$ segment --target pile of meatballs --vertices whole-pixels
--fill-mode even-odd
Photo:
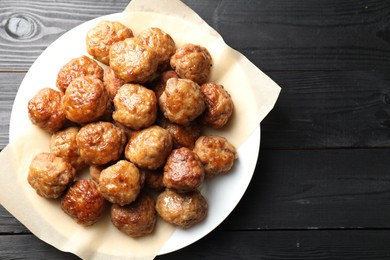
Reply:
[[[202,135],[202,127],[223,128],[233,114],[233,101],[222,85],[208,81],[212,65],[212,57],[206,48],[195,44],[185,44],[178,48],[170,35],[159,28],[148,28],[135,36],[130,28],[116,21],[101,21],[87,33],[86,44],[88,55],[71,59],[59,70],[56,82],[57,90],[53,88],[43,88],[28,101],[28,114],[31,121],[45,131],[51,134],[50,151],[37,154],[30,163],[27,181],[41,197],[61,200],[61,209],[79,224],[89,226],[99,221],[106,209],[110,210],[111,220],[114,226],[131,237],[140,237],[153,233],[158,215],[167,222],[181,228],[189,228],[205,219],[208,209],[208,203],[199,190],[204,181],[229,172],[238,156],[235,147],[224,137]],[[85,169],[89,170],[89,177],[82,177],[78,173]]]

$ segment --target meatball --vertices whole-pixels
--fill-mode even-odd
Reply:
[[[106,199],[112,203],[118,204],[122,206],[130,203],[134,201],[137,197],[140,192],[143,185],[144,178],[142,174],[134,164],[125,160],[121,160],[113,165],[108,167],[101,171],[99,178],[99,187],[102,194]]]
[[[171,58],[170,62],[171,66],[181,78],[189,79],[199,84],[202,84],[208,81],[212,64],[212,58],[210,54],[207,49],[201,46],[192,44],[185,44],[185,45],[177,49],[175,53]]]
[[[81,179],[83,180],[78,180],[72,184],[65,194],[61,199],[61,209],[78,223],[85,226],[89,226],[94,224],[102,217],[106,205],[106,201],[99,190],[98,185],[91,179]]]
[[[153,232],[157,218],[156,213],[155,206],[155,202],[153,198],[148,194],[144,192],[141,192],[136,200],[130,204],[123,206],[117,204],[113,204],[111,208],[111,220],[115,227],[124,233],[131,237],[135,238],[144,236],[149,234]]]
[[[161,169],[153,170],[140,170],[144,173],[145,177],[145,184],[144,182],[145,187],[146,187],[152,190],[158,191],[162,191],[165,187],[163,183],[163,169],[159,168]]]
[[[158,28],[152,27],[154,28],[148,28],[140,33],[138,37],[142,43],[150,47],[156,51],[158,62],[158,70],[163,71],[169,67],[170,60],[171,56],[175,53],[176,48],[175,43],[171,36],[165,32]]]
[[[104,114],[107,108],[108,100],[108,95],[104,87],[103,82],[95,77],[91,76],[81,76],[72,81],[69,85],[62,100],[62,108],[64,111],[67,118],[72,121],[81,124],[90,122],[95,121]]]
[[[116,21],[110,21],[104,20],[99,22],[96,26],[87,32],[86,41],[87,52],[99,61],[109,66],[109,50],[112,44],[134,36],[132,30],[121,23]]]
[[[62,67],[58,73],[56,83],[57,88],[63,92],[65,92],[66,89],[71,82],[78,77],[83,76],[93,76],[101,80],[103,79],[103,69],[97,62],[92,59],[84,55],[77,58],[71,60]]]
[[[199,124],[195,121],[191,122],[189,125],[185,126],[176,124],[171,122],[165,118],[162,118],[158,120],[160,126],[161,126],[167,130],[172,135],[173,141],[173,147],[175,148],[186,147],[192,149],[193,149],[195,142],[199,137],[201,133],[201,128]]]
[[[229,93],[225,90],[223,86],[218,84],[212,83],[206,83],[201,86],[201,91],[205,101],[206,107],[205,111],[200,119],[202,123],[208,126],[215,128],[222,128],[229,120],[233,113],[233,102]]]
[[[156,95],[157,99],[159,98],[165,89],[168,79],[173,78],[179,78],[179,77],[176,72],[172,71],[174,70],[168,70],[170,71],[166,71],[161,74],[152,81],[152,87]]]
[[[90,165],[89,168],[89,174],[92,179],[97,183],[99,183],[99,178],[102,171],[103,170],[108,167],[114,164],[112,163],[114,162],[109,162],[109,163],[102,165]]]
[[[217,136],[201,136],[196,142],[193,150],[199,157],[204,166],[206,177],[208,178],[212,177],[226,173],[233,167],[234,161],[238,156],[235,147],[231,144],[230,144],[226,138]]]
[[[29,184],[36,190],[37,194],[43,197],[48,198],[52,198],[54,199],[59,198],[67,187],[69,183],[71,183],[75,177],[76,171],[72,166],[72,165],[62,158],[50,153],[40,153],[34,157],[30,165],[27,179]]]
[[[185,147],[181,147],[183,148],[176,149],[172,151],[168,158],[164,168],[163,179],[163,184],[168,188],[174,189],[179,192],[185,192],[197,189],[203,182],[205,174],[202,163],[197,155],[193,151]]]
[[[134,133],[127,144],[125,150],[125,154],[126,158],[135,164],[139,167],[143,169],[155,170],[163,166],[166,160],[171,151],[172,147],[172,138],[168,131],[156,125],[150,127]]]
[[[136,130],[147,127],[153,124],[156,119],[157,115],[157,100],[154,92],[140,85],[136,84],[125,84],[119,89],[117,94],[114,99],[115,110],[113,114],[113,119],[118,122],[129,128]]]
[[[102,121],[109,122],[113,122],[113,120],[112,116],[115,108],[114,109],[114,105],[111,99],[108,98],[107,101],[106,108],[102,115],[96,120],[94,121]]]
[[[156,206],[156,210],[160,217],[165,221],[181,228],[189,228],[200,222],[205,219],[208,209],[208,205],[206,200],[198,190],[188,192],[184,193],[178,193],[171,189],[167,189],[157,197]]]
[[[63,95],[61,92],[54,90],[50,88],[43,88],[35,94],[33,98],[29,100],[28,105],[28,115],[32,123],[38,126],[42,129],[49,133],[53,133],[59,130],[64,127],[67,122],[65,114],[61,106],[61,100]]]
[[[108,68],[108,69],[104,71],[104,75],[103,79],[104,85],[108,94],[110,99],[113,100],[119,89],[119,88],[125,84],[125,82],[117,76],[111,68]]]
[[[182,125],[188,124],[200,115],[202,114],[205,108],[205,103],[198,84],[190,80],[184,79],[170,78],[167,82],[165,89],[161,95],[158,100],[160,108],[166,118],[175,123]]]
[[[118,77],[122,79],[128,83],[144,83],[151,79],[157,69],[158,63],[157,55],[155,51],[148,46],[141,43],[139,39],[133,38],[128,38],[124,40],[116,43],[111,46],[109,54],[110,62],[110,66]]]
[[[68,162],[76,169],[81,169],[87,165],[84,159],[80,157],[79,149],[76,140],[76,136],[80,128],[73,126],[75,127],[70,127],[66,129],[55,133],[51,136],[50,145],[50,152],[55,155],[63,158]]]
[[[105,164],[111,161],[116,160],[121,156],[124,146],[126,142],[126,136],[123,130],[111,123],[107,122],[94,122],[96,123],[91,123],[81,128],[76,137],[76,141],[80,151],[80,156],[89,164],[93,164],[100,165]]]

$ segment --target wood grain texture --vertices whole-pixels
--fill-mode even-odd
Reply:
[[[374,70],[387,71],[390,67],[390,5],[387,0],[379,1],[310,1],[303,3],[285,0],[269,1],[236,1],[232,0],[216,1],[200,0],[183,1],[196,11],[213,27],[222,35],[227,43],[244,54],[264,71],[277,70]],[[27,70],[32,63],[47,46],[68,30],[88,20],[104,15],[122,11],[127,4],[127,0],[113,1],[69,1],[65,2],[39,1],[17,1],[3,0],[0,9],[0,19],[4,24],[0,28],[0,71],[9,70]]]
[[[0,123],[1,121],[0,128],[0,149],[2,149],[8,144],[9,140],[9,131],[10,117],[12,109],[12,105],[16,95],[18,88],[24,77],[25,73],[0,73]]]
[[[313,230],[311,231],[261,231],[257,232],[237,231],[233,232],[227,231],[220,231],[214,232],[208,235],[201,240],[179,251],[156,257],[156,260],[171,259],[213,259],[250,259],[257,260],[261,259],[274,260],[288,260],[295,259],[299,260],[310,259],[348,259],[353,260],[362,259],[367,260],[382,259],[386,259],[390,257],[390,250],[387,242],[390,238],[390,232],[385,230],[383,231],[361,230],[357,231],[343,231],[339,230],[323,231]],[[44,259],[75,260],[80,259],[69,253],[62,252],[44,243],[32,235],[19,235],[17,236],[0,236],[0,259],[31,259],[31,256],[38,260]]]
[[[378,71],[302,71],[284,72],[268,72],[269,76],[277,82],[282,88],[281,94],[275,107],[262,123],[262,148],[290,149],[358,147],[389,147],[390,143],[390,73]]]

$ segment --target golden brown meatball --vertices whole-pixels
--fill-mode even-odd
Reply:
[[[173,150],[171,154],[170,154],[164,167],[163,180],[164,185],[168,188],[172,188],[179,192],[185,192],[197,189],[203,182],[205,174],[202,163],[197,155],[193,151],[185,147]]]
[[[153,232],[157,218],[156,213],[155,206],[155,202],[153,198],[148,194],[144,192],[141,192],[135,201],[130,204],[123,206],[117,204],[113,204],[111,208],[111,219],[114,226],[124,233],[131,237],[135,238],[144,236],[149,234]]]
[[[83,180],[78,180],[72,184],[65,194],[61,199],[61,207],[63,211],[77,222],[77,223],[85,226],[89,226],[95,224],[103,215],[106,204],[105,200],[98,188],[98,185],[91,179],[81,179]]]
[[[67,118],[72,121],[81,124],[95,121],[104,114],[107,108],[108,100],[108,95],[101,80],[97,79],[96,77],[90,76],[82,76],[77,78],[71,82],[66,90],[61,104]]]
[[[113,114],[113,119],[118,122],[129,128],[136,130],[147,127],[153,124],[156,119],[157,115],[157,100],[154,92],[140,85],[136,84],[125,84],[118,90],[117,94],[114,99],[115,110]]]
[[[139,167],[143,169],[155,170],[163,166],[167,157],[170,153],[172,148],[172,138],[168,131],[156,125],[150,127],[134,133],[127,144],[125,150],[125,154],[126,158],[135,164]]]
[[[125,84],[125,82],[117,76],[111,68],[109,68],[104,71],[104,75],[103,79],[104,85],[109,96],[111,100],[113,100],[119,89],[119,88]]]
[[[175,71],[171,70],[164,72],[154,79],[151,84],[152,84],[152,88],[154,91],[156,95],[157,99],[159,99],[159,98],[165,89],[168,79],[173,78],[179,78],[179,77]]]
[[[212,64],[212,58],[210,54],[207,49],[201,46],[192,44],[186,44],[181,47],[177,49],[175,53],[171,58],[170,63],[172,67],[181,78],[189,79],[199,84],[202,84],[208,81]]]
[[[121,23],[116,21],[110,21],[104,20],[99,22],[95,27],[88,31],[86,39],[87,52],[99,61],[109,66],[109,50],[112,44],[134,36],[132,30]]]
[[[71,183],[75,177],[76,171],[72,166],[72,165],[62,158],[50,153],[40,153],[34,157],[30,165],[27,179],[29,184],[36,190],[37,194],[43,197],[48,198],[59,198],[67,187],[69,183]]]
[[[99,178],[102,170],[109,167],[109,166],[113,165],[114,162],[109,162],[109,163],[102,165],[90,165],[89,168],[89,174],[93,180],[97,183],[99,183]]]
[[[59,157],[63,158],[68,162],[76,169],[81,169],[87,165],[84,159],[80,157],[79,149],[77,145],[76,138],[79,128],[74,126],[55,133],[51,136],[50,145],[50,152]]]
[[[95,121],[98,121],[113,122],[113,120],[112,116],[115,109],[112,100],[108,98],[106,108],[102,115]]]
[[[206,83],[201,86],[201,91],[205,101],[206,107],[205,111],[201,117],[201,122],[206,125],[215,128],[222,128],[228,121],[232,115],[234,107],[233,102],[229,93],[225,90],[223,86],[215,83]]]
[[[140,170],[144,173],[145,177],[145,181],[144,185],[145,187],[155,191],[162,191],[165,187],[163,183],[163,169],[160,168],[156,170]]]
[[[37,125],[42,129],[50,133],[53,133],[61,129],[67,122],[65,114],[61,106],[61,100],[63,95],[61,92],[48,88],[42,88],[28,103],[28,113],[29,117],[33,124]]]
[[[130,203],[134,201],[137,197],[142,187],[144,179],[142,174],[134,164],[125,160],[121,160],[113,165],[108,167],[101,171],[99,178],[99,187],[102,194],[106,199],[112,203],[118,204],[122,206]]]
[[[167,130],[172,135],[173,141],[173,147],[175,148],[186,147],[192,149],[193,149],[195,142],[200,136],[201,132],[201,128],[199,124],[195,121],[191,122],[190,124],[185,126],[176,124],[171,122],[165,118],[161,117],[158,121],[160,126],[161,126]]]
[[[162,71],[169,67],[170,60],[171,56],[175,53],[176,48],[175,43],[171,36],[169,34],[158,28],[152,27],[154,28],[148,28],[141,32],[138,37],[143,44],[147,45],[156,51],[158,62],[158,70]]]
[[[160,108],[166,118],[175,123],[182,125],[186,125],[202,114],[205,108],[205,103],[198,84],[190,80],[184,79],[170,78],[167,82],[165,89],[158,100]]]
[[[147,82],[153,75],[157,71],[158,61],[157,56],[155,51],[148,46],[141,43],[139,39],[133,38],[128,38],[124,40],[116,43],[111,46],[109,54],[110,60],[110,66],[114,71],[117,76],[122,79],[128,83],[139,83],[141,84]]]
[[[184,193],[178,193],[171,189],[167,189],[157,197],[156,208],[157,212],[162,219],[167,222],[177,226],[181,228],[189,228],[200,222],[205,219],[208,209],[208,205],[206,200],[198,190],[188,192]]]
[[[201,136],[196,142],[193,150],[199,157],[204,166],[205,172],[208,178],[223,174],[228,172],[233,166],[234,160],[238,158],[238,155],[235,148],[226,138],[217,136]]]
[[[89,164],[93,164],[100,165],[105,164],[111,161],[118,159],[122,153],[124,146],[126,142],[126,136],[123,130],[111,123],[107,122],[94,122],[96,123],[91,123],[82,127],[78,133],[76,137],[77,144],[79,148],[80,152],[80,156]]]
[[[66,89],[71,82],[78,77],[83,76],[93,76],[101,80],[103,79],[103,69],[97,62],[92,59],[84,55],[77,58],[72,59],[61,68],[57,76],[56,84],[57,88],[63,92],[65,92]]]

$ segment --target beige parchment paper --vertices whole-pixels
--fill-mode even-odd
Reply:
[[[28,122],[24,122],[23,129],[0,154],[0,203],[35,235],[44,241],[64,251],[72,252],[84,259],[92,259],[96,260],[105,259],[153,259],[175,229],[159,219],[155,233],[151,236],[139,239],[131,239],[120,232],[111,224],[108,210],[103,219],[93,226],[85,228],[77,224],[59,209],[59,201],[46,199],[39,197],[26,181],[29,164],[34,155],[41,151],[48,151],[50,136]],[[205,46],[212,55],[214,63],[210,80],[223,85],[232,96],[235,106],[235,110],[233,118],[226,129],[216,131],[208,130],[206,134],[215,134],[225,136],[238,148],[259,125],[264,118],[274,106],[281,88],[242,55],[225,44],[221,36],[201,19],[197,14],[181,2],[177,0],[132,0],[118,20],[131,27],[135,34],[146,28],[156,26],[170,33],[178,46],[188,42],[195,43]],[[25,107],[13,107],[20,110],[28,111]]]

